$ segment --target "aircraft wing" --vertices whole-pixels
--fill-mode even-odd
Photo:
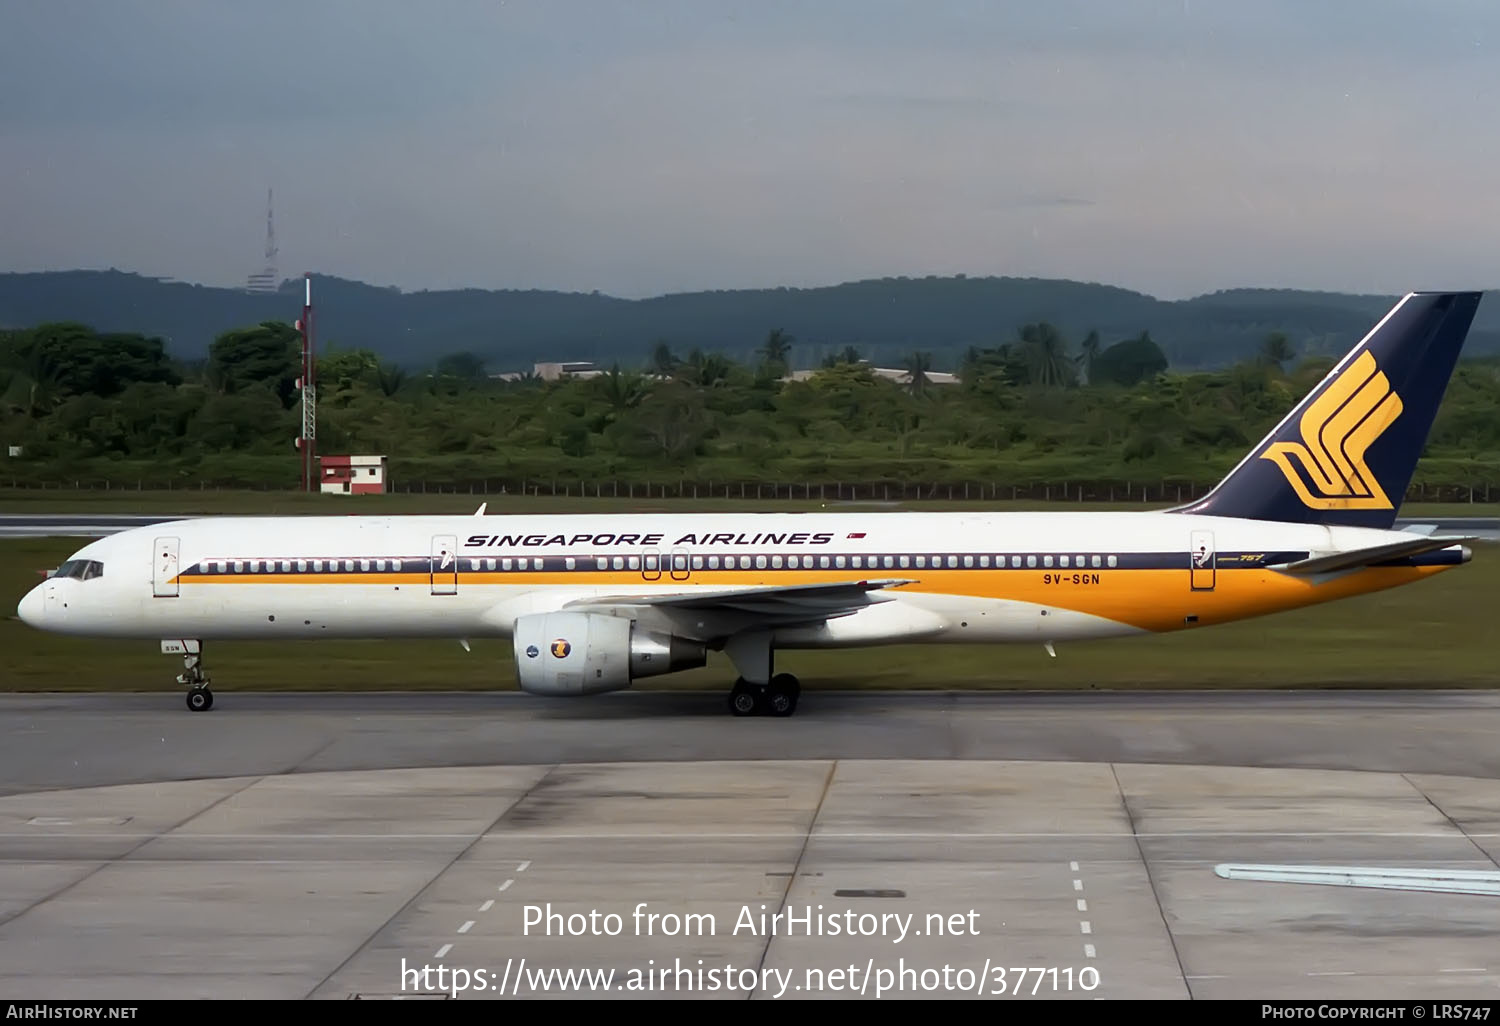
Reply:
[[[723,589],[689,588],[679,592],[595,597],[568,603],[568,608],[646,606],[668,611],[679,610],[685,613],[730,615],[770,625],[813,622],[853,613],[879,599],[871,597],[873,592],[914,583],[911,579],[879,579],[816,584]]]
[[[1308,558],[1274,568],[1286,573],[1308,575],[1365,567],[1400,558],[1476,541],[1475,537],[1417,537],[1410,540]]]

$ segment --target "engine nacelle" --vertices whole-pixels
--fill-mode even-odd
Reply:
[[[671,635],[642,631],[632,620],[603,613],[555,612],[526,615],[515,620],[513,642],[519,686],[530,694],[574,696],[626,689],[637,679],[706,665],[706,644]]]

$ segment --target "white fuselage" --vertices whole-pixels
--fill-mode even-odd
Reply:
[[[911,582],[882,592],[868,608],[818,624],[777,629],[773,643],[780,647],[828,647],[908,642],[1048,642],[1202,626],[1387,587],[1444,567],[1373,568],[1326,582],[1291,579],[1270,568],[1274,563],[1412,537],[1397,532],[1156,513],[847,513],[277,517],[214,517],[136,528],[92,542],[73,557],[98,564],[96,576],[48,578],[21,601],[21,618],[44,630],[90,636],[150,639],[474,638],[508,636],[517,617],[604,597],[896,578]]]

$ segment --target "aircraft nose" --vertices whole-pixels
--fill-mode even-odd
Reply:
[[[42,592],[43,586],[37,586],[23,597],[17,607],[17,614],[24,623],[34,627],[39,626],[42,620],[44,609],[44,598]]]

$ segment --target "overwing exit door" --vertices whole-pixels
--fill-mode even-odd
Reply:
[[[1206,531],[1191,531],[1189,559],[1190,563],[1190,581],[1191,589],[1197,591],[1213,590],[1216,582],[1216,555],[1212,532]]]

